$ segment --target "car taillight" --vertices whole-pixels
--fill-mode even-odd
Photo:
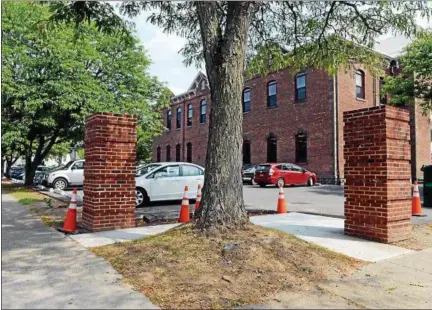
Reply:
[[[272,169],[270,169],[269,172],[269,176],[273,175],[274,174],[274,170]]]

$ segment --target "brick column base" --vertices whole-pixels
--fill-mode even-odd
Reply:
[[[86,121],[85,142],[84,198],[83,203],[82,225],[92,231],[98,231],[132,227],[135,227],[135,183],[136,161],[136,118],[128,115],[117,115],[110,113],[92,114]]]
[[[403,109],[387,106],[356,110],[344,113],[344,136],[345,180],[345,233],[352,236],[388,243],[406,239],[410,236],[411,226],[410,220],[411,214],[411,203],[410,199],[411,189],[410,178],[411,174],[410,165],[410,138],[409,113]]]

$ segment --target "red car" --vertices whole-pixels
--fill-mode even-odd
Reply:
[[[317,182],[317,178],[316,174],[309,171],[297,165],[289,163],[268,163],[257,166],[254,177],[254,181],[260,185],[258,186],[264,187],[268,184],[273,184],[277,187],[288,185],[306,185],[311,186]]]

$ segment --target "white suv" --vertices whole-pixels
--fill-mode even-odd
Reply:
[[[70,161],[64,166],[55,169],[49,172],[44,178],[46,181],[47,185],[59,190],[64,190],[68,187],[73,185],[78,186],[82,186],[84,181],[84,172],[85,160],[77,160],[75,161]]]
[[[143,168],[148,167],[141,175],[137,170],[136,183],[136,207],[147,206],[150,201],[182,200],[185,186],[188,186],[188,198],[195,199],[197,195],[198,183],[203,187],[204,179],[204,168],[194,164],[183,162],[167,162],[165,163],[154,163],[143,167]]]

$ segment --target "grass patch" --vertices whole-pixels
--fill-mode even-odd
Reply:
[[[311,244],[282,232],[250,224],[247,228],[226,234],[222,234],[208,237],[193,229],[191,225],[182,225],[163,234],[119,244],[93,248],[91,250],[111,263],[116,270],[123,274],[125,280],[150,298],[152,302],[163,308],[179,309],[228,308],[236,307],[246,304],[259,304],[275,293],[294,288],[298,289],[310,286],[319,281],[348,274],[364,263]]]
[[[413,225],[411,233],[409,239],[401,241],[394,243],[394,245],[417,251],[426,249],[432,247],[432,224],[420,224],[418,225]]]
[[[36,202],[40,202],[44,200],[41,199],[33,198],[22,198],[18,200],[19,203],[25,205],[29,205]]]

